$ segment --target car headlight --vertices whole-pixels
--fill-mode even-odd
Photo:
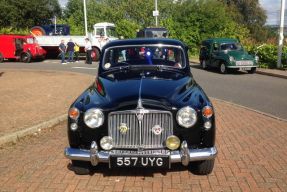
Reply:
[[[99,109],[95,108],[92,108],[85,112],[84,119],[84,121],[87,126],[91,128],[96,128],[100,126],[104,123],[104,116],[103,112]]]
[[[232,56],[229,57],[230,62],[236,61],[234,60],[236,59]]]
[[[192,108],[188,106],[186,107],[184,107],[180,109],[177,113],[177,117],[176,117],[178,124],[182,126],[182,127],[189,128],[191,127],[196,123],[197,119],[197,115],[196,111]]]

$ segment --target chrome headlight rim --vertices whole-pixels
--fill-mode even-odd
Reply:
[[[190,128],[194,126],[196,124],[197,120],[198,119],[196,110],[189,106],[187,106],[182,108],[177,112],[176,119],[179,125],[185,128]],[[192,122],[188,124],[184,124],[182,121],[182,116],[181,118],[182,113],[186,113],[184,112],[190,112],[193,120],[192,121]]]
[[[101,109],[97,108],[90,108],[92,109],[87,110],[84,115],[84,119],[83,117],[84,122],[88,127],[94,129],[92,128],[97,128],[101,126],[102,124],[103,126],[104,120],[104,115]],[[97,117],[97,119],[94,118]]]
[[[233,56],[229,56],[230,63],[231,62],[235,62],[235,58]]]

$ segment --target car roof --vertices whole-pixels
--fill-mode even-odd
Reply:
[[[130,39],[118,40],[114,40],[105,45],[105,47],[104,48],[116,46],[134,45],[154,44],[164,44],[177,46],[186,47],[186,45],[180,41],[175,39],[163,38],[137,38],[135,39]]]
[[[235,42],[239,42],[239,40],[234,38],[211,38],[203,41],[204,42],[211,42],[209,43],[213,42],[220,43]]]

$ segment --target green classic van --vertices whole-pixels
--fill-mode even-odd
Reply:
[[[203,69],[207,69],[209,67],[215,67],[219,69],[220,73],[224,74],[232,70],[243,70],[253,74],[258,66],[258,57],[249,54],[245,51],[243,47],[237,39],[227,38],[213,38],[202,41],[200,52],[199,60],[200,58],[200,63]]]

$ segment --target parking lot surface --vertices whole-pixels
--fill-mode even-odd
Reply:
[[[216,144],[219,151],[214,170],[209,176],[200,176],[194,175],[180,165],[172,166],[172,170],[145,169],[135,168],[110,170],[107,165],[102,165],[94,169],[92,175],[79,176],[74,174],[69,168],[70,164],[63,154],[64,147],[67,146],[66,125],[66,121],[49,130],[44,131],[37,135],[27,137],[12,145],[5,145],[0,150],[0,192],[9,191],[244,191],[287,191],[287,122],[278,120],[222,101],[212,100],[216,110],[217,136]]]

